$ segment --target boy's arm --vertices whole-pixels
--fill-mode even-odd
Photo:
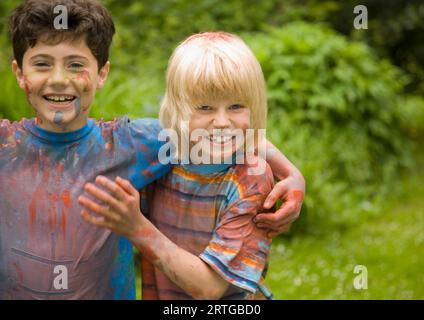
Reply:
[[[302,174],[272,143],[266,140],[266,160],[272,170],[274,175],[279,181],[274,187],[267,197],[264,204],[265,209],[271,208],[279,198],[284,201],[283,205],[274,213],[262,213],[257,215],[254,220],[258,227],[262,228],[266,228],[270,230],[268,236],[273,237],[289,230],[292,222],[296,220],[299,216],[305,192],[305,181]]]
[[[104,177],[98,177],[95,182],[113,193],[114,197],[106,193],[99,188],[92,184],[87,184],[85,190],[97,199],[108,205],[108,207],[101,206],[97,203],[83,196],[78,199],[79,203],[89,210],[98,214],[101,218],[92,216],[84,209],[81,214],[84,220],[95,225],[108,228],[117,233],[124,235],[135,245],[148,260],[166,274],[168,278],[190,295],[196,299],[220,299],[230,284],[220,276],[198,257],[179,247],[158,230],[141,212],[139,206],[139,193],[128,181],[118,178],[114,182]]]
[[[205,263],[202,259],[178,246],[157,229],[148,219],[141,215],[142,225],[134,235],[130,239],[132,242],[148,260],[158,268],[173,282],[191,296],[196,299],[209,299],[216,300],[221,298],[229,286],[229,283]]]

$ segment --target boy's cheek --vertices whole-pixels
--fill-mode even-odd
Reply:
[[[27,74],[24,74],[22,78],[23,83],[23,87],[25,91],[26,96],[29,98],[31,95],[33,90],[33,86],[32,82]],[[21,86],[22,88],[22,85]]]
[[[90,75],[90,73],[88,70],[84,70],[80,72],[77,75],[72,78],[72,83],[73,81],[80,92],[81,96],[81,97],[88,96],[92,90],[89,89],[92,88],[92,83]]]
[[[84,98],[77,98],[75,101],[75,105],[77,109],[78,110],[82,113],[88,113],[89,110],[93,99],[88,97]]]
[[[92,102],[95,91],[93,87],[89,71],[84,70],[73,77],[71,81],[73,82],[78,91],[80,95],[75,102],[77,107],[84,113],[88,111],[90,106]]]
[[[29,75],[25,74],[23,76],[23,88],[25,92],[26,97],[28,102],[35,112],[37,113],[37,104],[34,98],[34,94],[35,90],[33,83],[33,81],[31,80]]]

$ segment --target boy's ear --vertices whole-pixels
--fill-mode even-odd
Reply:
[[[104,86],[108,76],[110,69],[110,63],[108,60],[105,65],[100,69],[99,74],[99,80],[97,84],[97,89],[102,89]]]
[[[16,60],[13,60],[12,63],[12,70],[16,77],[19,87],[24,90],[25,88],[25,80],[24,75]]]

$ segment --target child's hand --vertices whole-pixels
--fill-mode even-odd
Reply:
[[[303,201],[305,190],[305,182],[303,177],[300,173],[299,175],[290,175],[276,184],[264,202],[264,208],[267,209],[272,207],[279,198],[284,201],[280,208],[274,213],[266,213],[258,214],[255,218],[255,222],[259,228],[265,228],[269,229],[268,236],[273,237],[289,230],[293,222],[299,217]]]
[[[81,216],[85,221],[94,225],[108,228],[117,233],[125,236],[130,239],[142,225],[142,214],[140,210],[140,199],[138,191],[133,187],[129,181],[118,177],[113,181],[103,176],[97,176],[95,183],[97,184],[87,183],[83,189],[105,205],[100,205],[92,200],[84,196],[78,197],[78,203],[86,208],[81,211]],[[98,185],[111,192],[110,194],[102,190]],[[101,217],[95,217],[88,212],[92,212]]]

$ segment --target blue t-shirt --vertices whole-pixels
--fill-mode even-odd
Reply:
[[[158,152],[163,143],[157,139],[161,127],[156,119],[143,119],[131,121],[127,117],[109,122],[89,120],[86,125],[78,131],[67,133],[55,133],[46,131],[36,125],[33,119],[12,123],[7,120],[0,120],[0,299],[135,299],[135,279],[132,246],[128,240],[104,228],[99,228],[84,222],[80,216],[81,207],[77,202],[78,196],[82,194],[84,183],[93,182],[98,174],[114,179],[118,175],[131,181],[134,186],[139,189],[167,173],[171,169],[158,161]]]

